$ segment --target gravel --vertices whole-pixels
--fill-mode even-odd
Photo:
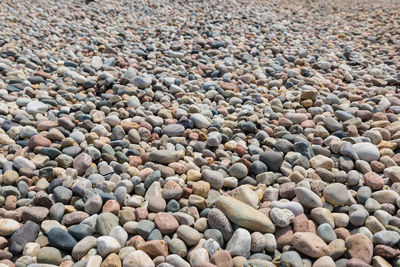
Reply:
[[[169,1],[54,0],[22,1],[4,0],[0,6],[0,211],[0,266],[123,266],[315,266],[399,266],[400,228],[400,109],[399,2],[390,0],[345,2],[341,0],[333,1]]]

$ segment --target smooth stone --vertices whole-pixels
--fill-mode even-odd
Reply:
[[[251,238],[250,234],[246,229],[240,228],[234,232],[234,233],[228,243],[227,242],[226,250],[230,252],[231,256],[242,256],[246,258],[250,257],[251,243]]]
[[[268,166],[268,170],[272,171],[277,172],[279,171],[283,161],[283,158],[281,153],[272,151],[269,151],[262,153],[259,160]]]
[[[82,153],[80,154],[74,158],[73,163],[73,167],[78,171],[78,175],[83,175],[87,169],[88,168],[90,167],[92,163],[92,159],[91,156],[86,153]]]
[[[36,167],[34,163],[33,163],[29,160],[21,156],[16,156],[13,161],[13,165],[16,169],[27,168],[32,170],[36,170]]]
[[[345,242],[345,245],[348,252],[351,257],[359,259],[369,264],[371,261],[373,253],[373,244],[371,240],[363,234],[359,233],[358,233],[348,237]]]
[[[59,228],[65,230],[67,230],[67,228],[63,225],[58,222],[59,221],[53,220],[46,220],[41,223],[41,230],[46,234],[53,228]]]
[[[357,226],[363,226],[366,219],[369,215],[368,211],[365,208],[365,207],[359,204],[354,204],[356,205],[352,205],[349,210],[349,220],[352,225]]]
[[[96,194],[94,194],[86,200],[84,207],[85,212],[89,214],[90,215],[99,213],[100,209],[101,210],[103,202],[100,196]]]
[[[332,258],[328,256],[324,256],[316,260],[312,266],[315,267],[336,267],[336,265]]]
[[[171,254],[166,257],[166,262],[169,263],[174,266],[179,267],[190,267],[190,264],[183,259],[179,256],[175,254]]]
[[[58,265],[61,263],[62,259],[62,257],[60,252],[58,249],[51,247],[44,247],[40,249],[37,254],[37,262],[40,263],[44,263]]]
[[[87,236],[78,242],[74,247],[71,254],[74,259],[77,260],[81,259],[83,257],[87,254],[89,250],[96,247],[97,245],[97,239],[93,236]]]
[[[380,158],[380,154],[378,149],[374,144],[370,143],[363,142],[361,143],[357,143],[352,146],[353,149],[357,154],[359,158],[359,159],[364,160],[368,162],[370,162],[374,160],[378,160]]]
[[[304,209],[302,205],[300,203],[293,201],[276,201],[276,200],[271,202],[270,207],[271,209],[276,207],[277,208],[283,209],[287,209],[291,211],[294,215],[295,216],[299,215],[304,213]]]
[[[250,188],[249,186],[245,185],[235,188],[232,192],[232,196],[236,199],[239,200],[244,203],[251,206],[251,207],[256,208],[258,204],[259,201],[257,193],[251,189]]]
[[[322,240],[328,244],[337,238],[336,233],[335,233],[333,228],[327,223],[323,223],[318,226],[317,231],[318,236],[322,238]]]
[[[179,155],[177,151],[163,150],[157,150],[150,152],[150,153],[148,157],[149,161],[150,161],[162,164],[167,164],[178,161],[179,157]]]
[[[287,251],[282,253],[280,259],[280,263],[282,267],[303,267],[303,264],[300,255],[295,251]]]
[[[199,129],[208,128],[210,124],[210,123],[207,118],[203,115],[199,113],[195,113],[190,116],[190,118],[193,122],[195,127]]]
[[[191,246],[196,245],[200,240],[202,236],[201,235],[197,230],[187,225],[182,225],[178,227],[177,232],[177,236],[184,241],[186,245]]]
[[[312,258],[319,258],[323,256],[325,256],[329,254],[329,248],[323,240],[315,234],[310,232],[296,232],[291,239],[290,244],[297,250]]]
[[[136,228],[136,231],[142,236],[146,239],[147,239],[150,234],[153,230],[155,225],[154,222],[153,222],[149,220],[141,220],[138,224]]]
[[[156,214],[154,218],[154,222],[157,229],[159,229],[162,234],[169,234],[174,233],[179,226],[179,223],[174,216],[168,213],[160,212]]]
[[[93,232],[93,228],[87,224],[77,224],[79,225],[74,225],[70,227],[69,226],[68,233],[71,234],[75,239],[80,240],[81,240],[86,237],[91,235]]]
[[[30,114],[42,113],[46,113],[48,110],[48,105],[40,101],[30,101],[26,106],[26,112]]]
[[[333,168],[334,167],[334,163],[333,160],[323,155],[316,155],[310,159],[310,164],[314,169],[321,168],[327,169],[329,170]]]
[[[101,236],[97,238],[97,249],[99,253],[102,257],[105,257],[112,253],[117,253],[121,247],[120,243],[114,238],[110,236]]]
[[[291,224],[295,217],[293,213],[290,210],[286,209],[275,208],[277,207],[273,208],[272,208],[269,214],[270,217],[273,222],[279,227],[283,228],[288,226]]]
[[[20,228],[13,233],[9,240],[9,251],[15,255],[20,254],[23,250],[24,247],[27,243],[35,241],[36,238],[40,230],[40,229],[39,225],[31,221],[26,221]]]
[[[349,199],[349,194],[347,190],[346,186],[340,183],[332,183],[325,187],[324,192],[323,190],[323,195],[326,201],[327,201],[333,205],[336,206],[346,205],[348,203]]]
[[[7,236],[11,235],[21,227],[20,223],[12,219],[0,219],[0,236]]]
[[[378,232],[373,235],[373,241],[374,245],[379,245],[377,244],[386,245],[392,247],[393,247],[399,242],[400,238],[400,234],[398,232],[392,231],[384,230],[379,232]]]
[[[47,235],[50,246],[51,245],[55,247],[66,251],[70,251],[73,249],[77,242],[69,233],[62,229],[58,228],[52,228],[48,233]]]
[[[185,130],[184,126],[183,126],[180,124],[169,124],[162,129],[162,133],[168,136],[169,137],[182,136]]]
[[[128,233],[120,226],[116,226],[110,231],[109,236],[113,237],[114,239],[118,241],[121,247],[124,247],[128,238]]]
[[[223,180],[224,178],[222,174],[217,171],[216,171],[205,169],[202,173],[203,179],[209,183],[210,183],[210,186],[216,189],[221,189],[223,186]]]
[[[155,267],[155,265],[154,263],[148,255],[144,252],[140,250],[138,250],[128,254],[123,260],[123,266],[126,267]]]
[[[244,203],[231,197],[227,196],[221,196],[215,201],[215,206],[225,214],[228,218],[230,220],[239,226],[253,231],[257,231],[271,233],[275,232],[275,227],[267,216],[259,211]]]
[[[73,194],[72,190],[69,189],[63,186],[57,186],[53,191],[54,200],[57,202],[60,202],[64,204],[69,204]]]
[[[119,225],[119,221],[118,217],[111,213],[105,212],[107,213],[102,213],[97,217],[96,222],[96,229],[98,232],[100,234],[104,236],[109,235],[110,232],[114,227]]]
[[[207,222],[211,229],[209,230],[214,230],[218,231],[222,234],[223,238],[226,242],[230,239],[233,234],[234,231],[232,226],[230,222],[223,212],[217,208],[213,208],[208,212],[207,217]]]
[[[303,206],[311,209],[319,207],[322,207],[323,205],[322,201],[319,196],[309,189],[304,187],[296,187],[294,190],[295,193],[298,200]]]
[[[248,170],[246,166],[242,163],[234,163],[228,170],[228,171],[230,175],[240,179],[246,177],[248,173]]]

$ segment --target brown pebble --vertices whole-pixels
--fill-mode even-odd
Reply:
[[[148,214],[148,211],[146,209],[139,207],[141,208],[136,208],[134,212],[135,215],[138,222],[147,218]]]
[[[166,257],[168,254],[168,248],[167,243],[163,240],[153,240],[143,243],[143,242],[137,245],[137,249],[142,250],[151,257],[153,258],[158,256],[162,256]]]
[[[211,256],[211,263],[212,263],[219,267],[233,267],[233,263],[232,258],[229,252],[225,250],[220,250],[216,252]]]
[[[8,195],[6,199],[4,204],[4,208],[8,210],[15,210],[15,209],[17,205],[17,197],[13,195]]]
[[[130,246],[132,246],[136,248],[137,250],[137,247],[141,244],[145,243],[145,240],[139,235],[135,235],[137,236],[134,236],[129,240],[127,245]]]
[[[364,235],[360,233],[356,234],[348,237],[345,242],[346,247],[351,257],[359,259],[369,264],[371,261],[373,253],[373,245],[370,239]]]
[[[103,206],[102,211],[103,212],[107,212],[115,214],[113,215],[118,215],[120,209],[120,205],[119,205],[118,201],[109,199],[111,200],[107,200]]]
[[[400,255],[400,253],[399,249],[393,248],[389,246],[383,245],[377,245],[374,249],[373,254],[377,256],[381,256],[385,258],[392,258],[396,257]]]
[[[113,253],[109,255],[105,259],[100,266],[101,267],[120,267],[122,266],[121,261],[117,254]]]

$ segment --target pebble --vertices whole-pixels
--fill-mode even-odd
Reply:
[[[279,171],[280,168],[283,161],[282,155],[278,152],[270,151],[269,151],[262,153],[260,156],[260,161],[264,163],[268,168],[268,170],[273,171]]]
[[[95,237],[91,236],[88,236],[77,242],[73,249],[71,254],[74,259],[77,260],[81,259],[81,258],[87,254],[89,250],[96,247],[97,245],[97,240]]]
[[[246,229],[240,228],[236,230],[227,244],[226,249],[230,252],[231,256],[242,256],[246,258],[250,257],[251,243],[251,238],[250,234]]]
[[[212,229],[209,230],[214,230],[219,231],[222,235],[224,240],[226,241],[230,240],[230,239],[233,234],[233,228],[230,222],[223,212],[220,209],[214,208],[210,210],[209,211],[207,215],[207,222],[210,226]]]
[[[12,219],[0,219],[0,235],[3,236],[9,236],[11,235],[21,227],[20,223]]]
[[[97,215],[96,224],[96,230],[102,235],[108,235],[112,229],[116,226],[118,226],[118,221],[119,223],[118,217],[111,213],[105,212],[107,213],[101,213],[98,217]]]
[[[39,263],[43,263],[57,265],[61,264],[62,258],[60,251],[58,249],[51,247],[44,247],[40,249],[37,254],[37,262]]]
[[[363,142],[365,143],[358,143],[353,145],[352,148],[357,154],[359,158],[359,159],[364,160],[368,162],[370,162],[374,160],[378,160],[380,156],[379,150],[378,150],[376,146],[371,143],[367,143]]]
[[[287,252],[283,252],[280,258],[280,263],[282,267],[303,267],[303,264],[300,255],[295,251],[285,251]]]
[[[230,175],[239,179],[246,177],[248,173],[248,170],[246,166],[242,163],[235,163],[228,170]]]
[[[177,236],[184,241],[186,245],[191,246],[196,245],[199,241],[201,238],[201,234],[195,229],[187,225],[182,225],[178,227],[177,232]]]
[[[155,265],[149,256],[144,252],[140,250],[137,250],[127,255],[123,260],[123,266],[126,267],[138,267],[136,266],[145,267],[154,267]]]
[[[211,187],[217,189],[221,189],[223,186],[223,178],[224,178],[222,174],[216,171],[208,170],[207,169],[203,171],[202,174],[203,179],[209,183]]]
[[[321,198],[311,190],[305,187],[296,187],[294,190],[295,193],[298,200],[303,206],[311,209],[319,207],[322,207],[323,205]]]
[[[97,238],[97,249],[99,253],[102,257],[105,257],[111,253],[117,253],[119,250],[121,245],[120,244],[116,239],[110,236],[101,236]]]
[[[297,250],[312,258],[319,258],[328,255],[329,251],[329,248],[325,242],[319,237],[315,234],[310,232],[298,232],[293,235],[293,236],[290,242],[291,245]]]
[[[356,258],[361,260],[369,264],[371,261],[373,253],[373,244],[371,240],[363,234],[359,233],[357,233],[346,238],[345,243],[346,248],[349,254],[352,258]]]
[[[48,241],[49,239],[49,244],[63,250],[70,251],[73,249],[77,242],[68,232],[62,229],[58,228],[53,228],[47,233]]]
[[[332,258],[328,256],[324,256],[316,260],[313,264],[314,267],[336,267],[336,265]]]
[[[269,217],[270,215],[272,221],[279,227],[283,228],[288,226],[291,224],[295,217],[293,213],[288,209],[282,209],[278,208],[274,207],[276,208],[272,208],[269,214]]]
[[[13,233],[8,241],[9,245],[9,251],[13,254],[15,255],[20,254],[27,243],[35,241],[40,229],[39,225],[33,222],[28,220],[28,221],[24,222],[26,223]]]
[[[216,202],[216,207],[222,211],[230,220],[238,225],[250,230],[254,231],[267,232],[275,232],[275,227],[267,216],[248,205],[240,201],[230,197],[224,196],[220,196]]]
[[[349,200],[349,195],[347,189],[344,184],[338,183],[332,183],[325,187],[325,188],[323,192],[323,196],[324,196],[326,201],[335,206],[341,206],[347,204]]]
[[[42,113],[46,113],[48,109],[48,106],[44,103],[40,101],[30,101],[26,106],[26,112],[30,114]]]
[[[168,164],[174,162],[175,162],[179,159],[179,155],[176,151],[162,150],[154,150],[156,151],[152,151],[149,155],[149,160],[157,163],[164,164]]]
[[[377,244],[386,245],[392,247],[396,245],[399,241],[400,240],[400,236],[398,232],[387,230],[383,230],[378,232],[373,235],[373,242],[376,246]]]
[[[160,212],[154,216],[154,222],[157,229],[159,229],[162,234],[170,234],[176,232],[179,226],[179,222],[176,220],[174,216],[168,213]]]

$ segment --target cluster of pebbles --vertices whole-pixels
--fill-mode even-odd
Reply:
[[[190,267],[273,267],[379,267],[400,267],[400,4],[393,1],[276,1],[122,1],[98,0],[93,2],[48,0],[26,1],[3,0],[0,9],[0,267],[85,267]]]

